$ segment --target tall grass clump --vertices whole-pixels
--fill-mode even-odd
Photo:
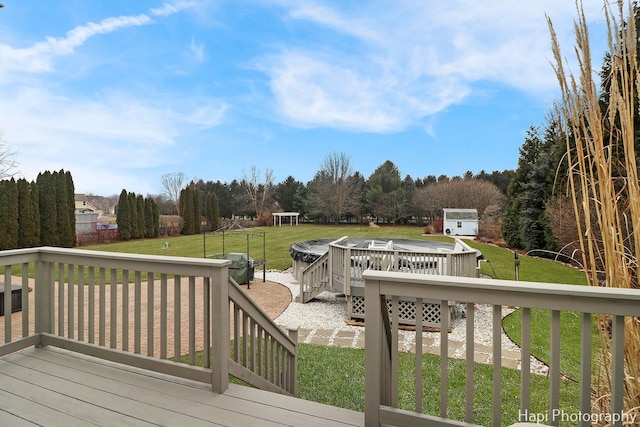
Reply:
[[[567,144],[568,174],[568,190],[573,202],[586,276],[590,285],[638,289],[638,256],[640,252],[640,239],[635,236],[635,230],[640,231],[640,185],[637,166],[636,135],[640,130],[635,128],[640,88],[637,51],[638,47],[635,5],[618,0],[609,3],[605,0],[603,9],[606,19],[609,51],[602,76],[604,95],[600,97],[595,80],[591,59],[588,28],[581,3],[577,4],[578,18],[574,26],[576,37],[575,52],[579,69],[576,75],[565,69],[558,41],[551,20],[549,20],[555,68],[562,94],[562,101],[559,111]],[[640,319],[627,317],[625,321],[624,360],[625,379],[624,390],[624,412],[631,418],[640,419]],[[601,315],[597,320],[601,335],[596,379],[594,383],[593,410],[610,413],[611,379],[611,356],[610,321]]]

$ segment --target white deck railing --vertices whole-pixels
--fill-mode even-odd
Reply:
[[[296,395],[296,331],[284,332],[254,303],[228,275],[230,261],[126,254],[55,248],[35,248],[0,252],[0,269],[4,283],[17,285],[22,293],[22,312],[0,317],[0,356],[10,353],[31,345],[52,345],[127,364],[209,383],[217,393],[227,389],[229,373],[259,388],[281,393]],[[11,313],[11,298],[4,298],[4,313]]]
[[[372,239],[372,244],[366,248],[356,248],[349,245],[349,236],[344,236],[328,244],[328,252],[306,267],[302,272],[300,278],[300,301],[304,303],[309,301],[322,292],[328,290],[344,293],[348,299],[348,306],[353,307],[350,298],[352,294],[352,286],[363,286],[364,282],[362,273],[368,269],[387,271],[399,271],[423,274],[432,274],[467,277],[478,277],[479,273],[477,252],[462,241],[457,239],[453,252],[423,252],[392,249],[374,244],[376,239]]]
[[[548,418],[542,419],[543,424],[558,425],[560,415],[561,393],[560,350],[561,346],[560,323],[560,311],[576,312],[581,322],[581,348],[579,414],[592,415],[592,315],[605,314],[611,319],[612,365],[604,368],[610,369],[612,382],[610,401],[611,414],[620,414],[622,418],[612,415],[610,419],[619,421],[611,424],[621,426],[624,420],[623,403],[625,315],[627,321],[637,321],[640,316],[640,291],[627,289],[597,288],[593,287],[441,276],[429,276],[407,273],[371,271],[364,272],[366,297],[365,360],[366,383],[365,416],[366,426],[393,425],[416,425],[422,423],[441,426],[472,426],[474,422],[474,373],[474,304],[490,304],[493,308],[493,346],[492,350],[493,370],[492,423],[496,426],[531,420],[531,387],[532,376],[530,372],[531,342],[531,308],[550,309],[550,380]],[[448,382],[448,324],[442,324],[440,352],[440,393],[433,396],[423,396],[422,324],[417,319],[415,371],[415,403],[413,411],[398,409],[398,347],[391,344],[398,342],[398,326],[397,309],[390,318],[385,300],[390,297],[395,305],[400,297],[415,297],[419,303],[420,299],[441,300],[441,310],[448,310],[448,301],[467,301],[466,336],[466,380],[464,419],[455,421],[447,419],[450,409],[447,398]],[[519,399],[521,420],[501,420],[501,398],[502,306],[522,307],[521,389],[520,396],[508,396],[509,399]],[[441,402],[439,414],[423,414],[423,397]],[[568,425],[591,426],[587,415],[578,420],[574,419]]]

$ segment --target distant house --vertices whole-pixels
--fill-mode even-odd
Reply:
[[[443,210],[443,231],[445,235],[452,235],[473,236],[477,235],[479,219],[478,213],[476,209],[456,209],[448,208]]]
[[[76,199],[75,202],[75,212],[78,213],[91,213],[102,214],[102,211],[98,209],[92,204],[86,200],[80,200]]]
[[[102,213],[102,211],[98,209],[92,204],[84,198],[84,195],[76,194],[75,199],[76,234],[88,233],[96,230],[98,218]]]

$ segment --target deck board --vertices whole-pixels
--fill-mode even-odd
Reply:
[[[209,385],[118,364],[55,348],[31,348],[0,358],[0,383],[3,389],[0,393],[0,424],[15,425],[125,425],[238,426],[363,426],[364,416],[360,413],[232,384],[224,394],[212,393]]]

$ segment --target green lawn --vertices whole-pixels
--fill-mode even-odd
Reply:
[[[298,347],[298,395],[303,398],[331,405],[364,412],[364,350],[348,348],[301,344]],[[493,371],[491,365],[475,364],[474,371],[474,407],[475,423],[481,425],[491,425],[491,416]],[[448,394],[449,418],[464,421],[466,364],[465,360],[451,359],[449,363],[448,376]],[[440,358],[432,355],[423,355],[423,404],[424,412],[431,415],[439,415],[440,396]],[[501,403],[502,425],[510,425],[518,421],[520,371],[503,368],[501,372]],[[401,351],[398,358],[399,370],[399,408],[414,410],[415,394],[415,355]],[[549,378],[534,374],[531,385],[531,413],[546,413],[549,407],[548,395],[549,387]],[[574,381],[561,380],[561,408],[568,413],[578,412],[579,387]]]
[[[319,238],[339,238],[343,236],[358,237],[376,237],[436,240],[452,242],[453,240],[444,236],[422,236],[423,227],[407,226],[394,226],[375,228],[357,225],[308,225],[278,227],[257,227],[246,230],[251,231],[265,231],[267,269],[284,270],[293,264],[288,250],[292,243]],[[155,239],[148,239],[86,247],[84,249],[100,250],[118,252],[195,257],[201,258],[206,254],[222,253],[222,238],[221,234],[207,236],[205,249],[203,234]],[[246,236],[238,235],[231,235],[227,233],[225,237],[225,253],[234,252],[246,252],[247,242]],[[253,258],[261,258],[263,253],[262,238],[251,236],[249,240],[249,252]],[[163,250],[164,242],[169,243],[169,247]]]

